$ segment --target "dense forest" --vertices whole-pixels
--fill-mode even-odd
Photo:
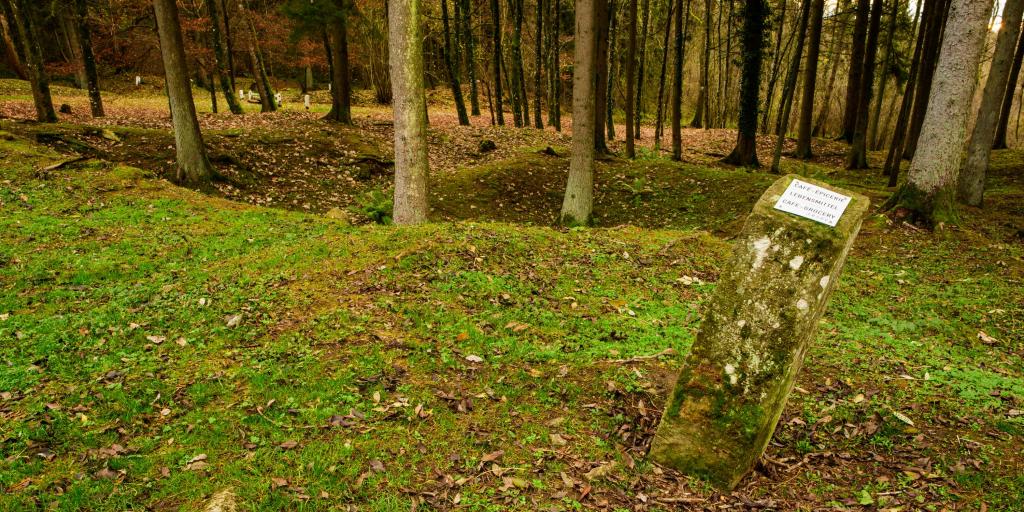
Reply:
[[[1024,499],[1024,105],[1024,0],[0,0],[0,510],[790,510],[1022,510]]]

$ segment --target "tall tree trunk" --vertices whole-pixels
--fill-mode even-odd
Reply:
[[[732,96],[731,92],[732,66],[733,61],[732,55],[734,7],[734,0],[728,0],[728,14],[726,27],[724,80],[723,89],[724,93],[722,97],[725,100],[720,127],[725,127],[728,120],[732,118],[732,102],[727,100]],[[766,16],[769,9],[765,0],[763,6]],[[760,57],[763,60],[763,40],[762,43],[762,53]]]
[[[862,72],[861,89],[857,96],[858,102],[852,142],[848,152],[846,169],[866,169],[870,167],[867,157],[867,149],[866,145],[870,105],[875,72],[881,13],[884,5],[882,0],[874,0],[871,11]]]
[[[862,86],[864,66],[865,42],[867,35],[870,13],[871,0],[857,0],[857,7],[851,45],[851,55],[842,123],[842,130],[838,140],[852,142],[856,125],[858,111],[860,103],[859,98],[860,94],[863,90]]]
[[[28,72],[36,113],[36,117],[39,122],[57,122],[57,117],[53,105],[49,85],[49,79],[45,71],[42,51],[39,44],[38,19],[34,11],[36,7],[25,0],[0,0],[3,4],[3,8],[14,36],[14,40],[21,46],[21,55]]]
[[[461,86],[458,75],[456,71],[456,65],[452,58],[453,48],[452,44],[447,0],[441,0],[444,43],[444,48],[442,52],[449,77],[449,81],[455,104],[460,125],[465,126],[469,126],[469,120],[462,94]]]
[[[910,116],[916,90],[916,82],[919,78],[921,66],[921,58],[926,37],[930,30],[931,24],[936,22],[936,12],[945,0],[924,0],[920,26],[917,35],[909,73],[896,123],[888,150],[883,175],[889,176],[888,187],[896,186],[902,161],[902,155],[906,138],[906,133],[910,120]]]
[[[625,111],[625,129],[626,157],[631,159],[635,158],[634,133],[635,83],[637,49],[637,14],[638,4],[637,0],[628,0],[627,17],[628,42],[626,68],[626,94],[624,107]]]
[[[1004,92],[998,121],[993,143],[993,149],[1007,149],[1007,143],[1006,139],[1008,122],[1016,90],[1016,86],[1024,58],[1024,33],[1018,39],[1013,61],[1008,77],[1008,82]]]
[[[510,77],[511,81],[510,88],[512,92],[512,97],[516,126],[521,127],[528,126],[529,114],[528,102],[525,92],[525,85],[521,44],[521,38],[524,13],[524,0],[511,0],[512,13],[514,26],[512,34],[511,47],[512,68]]]
[[[277,105],[273,88],[270,83],[262,57],[258,34],[250,16],[245,8],[244,1],[240,0],[238,6],[238,11],[244,23],[248,28],[250,33],[248,48],[249,66],[260,97],[262,112],[272,112],[277,110]],[[229,76],[234,73],[229,64]],[[330,53],[327,61],[332,62]],[[231,85],[234,89],[234,82],[232,78]],[[224,22],[227,26],[227,16]]]
[[[428,197],[428,180],[426,99],[424,85],[423,43],[421,26],[422,5],[420,0],[389,0],[389,11],[388,16],[390,65],[392,82],[395,143],[395,183],[393,217],[395,223],[401,225],[415,224],[427,221],[429,208]]]
[[[153,0],[165,76],[166,88],[169,101],[176,152],[176,166],[175,181],[180,184],[201,189],[209,188],[214,171],[208,159],[196,115],[188,73],[176,2],[175,0]]]
[[[470,0],[455,0],[461,3],[461,28],[462,38],[464,43],[467,77],[470,83],[470,95],[471,115],[477,116],[481,115],[478,93],[478,88],[476,76],[475,45],[475,39],[472,31],[471,16],[471,4]]]
[[[809,19],[810,24],[807,44],[808,50],[805,65],[803,84],[803,96],[801,102],[801,108],[798,126],[798,133],[795,151],[795,157],[801,159],[809,159],[813,158],[811,143],[812,120],[814,108],[818,64],[823,17],[824,0],[811,0]]]
[[[614,110],[614,98],[613,94],[617,73],[616,65],[618,49],[617,10],[615,0],[610,0],[610,10],[609,14],[610,20],[608,62],[608,71],[606,87],[607,91],[605,97],[606,106],[605,110],[606,114],[605,118],[607,129],[607,141],[615,140]]]
[[[957,173],[960,167],[968,119],[977,80],[976,76],[984,44],[991,7],[990,2],[978,0],[953,0],[948,16],[956,22],[946,27],[936,68],[935,77],[919,141],[918,149],[911,163],[907,181],[887,202],[886,207],[907,211],[912,220],[928,226],[955,219],[954,200]]]
[[[779,0],[779,11],[774,50],[772,56],[772,60],[765,100],[765,106],[761,113],[761,129],[762,133],[768,133],[769,120],[774,100],[776,84],[782,65],[783,56],[782,43],[785,26],[787,0]]]
[[[549,107],[549,124],[555,127],[556,131],[561,132],[561,108],[562,86],[560,60],[561,44],[560,40],[561,30],[560,22],[561,12],[561,0],[548,0],[554,3],[554,14],[551,21],[553,25],[552,44],[552,72],[553,76],[552,85],[552,101]]]
[[[544,127],[542,116],[542,104],[541,100],[542,94],[543,43],[543,25],[544,4],[543,0],[536,0],[536,27],[535,50],[534,89],[534,127],[538,129],[543,129]]]
[[[998,110],[1005,90],[1016,44],[1020,32],[1021,18],[1024,13],[1024,0],[1006,0],[1002,14],[1002,24],[997,38],[995,50],[982,96],[982,100],[971,136],[966,159],[958,179],[958,196],[961,201],[971,206],[982,206],[985,185],[985,178],[999,114]]]
[[[605,136],[605,121],[607,113],[608,54],[609,36],[609,0],[595,0],[595,28],[597,35],[595,62],[596,75],[595,90],[593,94],[593,99],[595,103],[595,120],[594,124],[595,152],[602,154],[607,153],[607,148]]]
[[[832,23],[830,33],[831,34],[828,57],[829,71],[825,72],[829,77],[819,111],[811,135],[818,137],[824,136],[831,108],[831,103],[838,69],[842,59],[837,49],[838,44],[845,34],[845,27],[849,14],[844,14],[840,19]],[[840,0],[838,12],[845,12],[848,0]]]
[[[756,152],[757,116],[759,105],[759,91],[763,54],[763,44],[765,25],[765,19],[768,9],[765,0],[747,0],[743,10],[743,31],[741,35],[741,41],[743,52],[743,63],[740,87],[740,97],[737,144],[731,153],[723,161],[737,166],[760,167]]]
[[[675,36],[674,43],[675,59],[673,71],[673,80],[671,100],[672,107],[671,118],[671,127],[672,159],[680,162],[682,150],[681,127],[682,95],[682,87],[683,69],[685,62],[684,40],[683,19],[689,15],[690,0],[686,0],[685,7],[681,6],[674,13]]]
[[[674,9],[680,9],[679,2],[673,2],[673,0],[668,0],[667,14],[662,49],[662,59],[659,77],[659,87],[658,91],[655,133],[655,150],[660,149],[661,140],[663,133],[662,129],[664,116],[663,103],[666,80],[668,56],[669,52],[669,39],[674,19],[673,15]]]
[[[566,190],[560,214],[560,223],[564,225],[589,225],[592,220],[593,198],[593,185],[595,142],[595,103],[592,97],[596,87],[595,63],[597,55],[597,14],[595,10],[595,2],[603,4],[605,0],[575,0],[575,47],[572,102],[573,106],[573,129],[571,158]]]
[[[882,66],[882,72],[879,78],[878,90],[867,134],[870,149],[875,150],[879,148],[878,130],[882,105],[890,76],[894,49],[894,36],[897,26],[897,21],[901,8],[900,0],[893,0],[892,10],[889,16],[889,23],[886,31],[885,54]],[[912,27],[916,28],[916,17]],[[918,7],[923,2],[918,1]]]
[[[0,43],[3,47],[3,53],[4,61],[7,65],[15,74],[20,80],[29,80],[29,75],[27,70],[22,62],[18,52],[19,47],[15,41],[13,34],[13,29],[8,24],[6,15],[0,17]]]
[[[92,117],[105,117],[94,53],[92,52],[91,33],[88,21],[88,9],[86,0],[75,0],[75,17],[77,40],[80,52],[89,98]]]
[[[70,55],[69,63],[73,68],[74,79],[75,87],[79,89],[87,89],[87,81],[83,64],[82,47],[79,40],[78,27],[78,22],[76,19],[75,6],[71,5],[71,11],[56,12],[53,16],[56,20],[61,32],[64,37],[60,39]]]
[[[211,35],[216,71],[224,95],[230,111],[234,114],[242,114],[243,110],[232,88],[226,69],[226,58],[223,45],[223,35],[221,29],[221,24],[220,3],[215,0],[210,0],[205,3],[207,3],[211,26]]]
[[[493,58],[493,71],[495,87],[494,100],[497,119],[497,124],[501,126],[505,125],[503,112],[501,72],[502,61],[501,38],[500,11],[499,0],[490,0],[490,6],[492,18]]]
[[[638,70],[636,78],[634,121],[634,138],[638,141],[641,137],[641,121],[643,113],[643,88],[646,69],[646,51],[647,47],[650,13],[650,0],[642,0],[641,9],[643,16],[641,30],[642,38],[639,49],[638,66]]]
[[[709,73],[711,22],[711,0],[705,0],[705,14],[703,22],[704,34],[704,43],[702,51],[700,66],[699,89],[697,98],[695,115],[689,126],[694,128],[701,128],[706,127],[709,123],[708,115],[709,105],[708,93],[709,83]]]
[[[909,129],[904,147],[903,158],[908,160],[913,158],[917,147],[919,137],[922,129],[931,92],[940,49],[943,43],[943,35],[951,4],[950,0],[944,0],[941,4],[941,8],[935,12],[936,19],[932,25],[926,38],[921,58],[920,73],[916,84],[915,101],[910,120]],[[958,24],[961,20],[956,20]]]
[[[230,22],[231,18],[229,9],[229,5],[226,0],[219,0],[221,3],[221,9],[224,19],[224,36],[225,42],[228,77],[231,88],[233,91],[237,88],[235,82],[236,70],[234,60],[234,49],[231,26]],[[244,4],[239,6],[244,10]],[[218,0],[209,0],[213,2]]]
[[[210,94],[211,108],[212,113],[218,113],[218,106],[216,90],[216,83],[215,79],[214,74],[211,69],[207,74],[208,83],[206,88]]]
[[[776,124],[776,143],[770,169],[772,173],[779,173],[779,166],[783,145],[785,140],[791,112],[792,103],[799,73],[799,66],[803,53],[804,40],[807,30],[810,15],[811,3],[821,0],[802,0],[801,14],[796,34],[797,44],[793,54],[792,61],[789,67],[783,88],[783,92],[779,107],[779,117]]]

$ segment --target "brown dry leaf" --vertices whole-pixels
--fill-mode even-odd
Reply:
[[[495,461],[500,459],[504,454],[504,450],[498,450],[484,455],[481,459],[481,463],[486,463]]]
[[[277,446],[283,449],[288,450],[295,448],[298,444],[298,442],[294,440],[288,440],[284,442],[283,442]]]
[[[272,490],[274,490],[283,487],[287,487],[289,484],[287,480],[283,478],[277,477],[271,477],[271,486]]]

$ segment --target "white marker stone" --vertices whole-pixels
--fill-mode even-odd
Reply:
[[[834,227],[850,203],[851,197],[798,179],[793,179],[785,191],[775,204],[776,209],[804,217]]]
[[[141,76],[136,76],[135,79],[135,85],[140,87],[142,80]]]
[[[722,272],[692,348],[683,365],[674,390],[668,398],[662,419],[650,450],[650,457],[660,464],[707,479],[720,488],[733,489],[763,453],[772,436],[818,324],[869,205],[866,197],[829,187],[823,183],[808,183],[790,175],[777,180],[756,203],[735,243],[733,257]],[[801,194],[843,203],[841,208],[822,210],[834,214],[830,224],[780,211],[776,205],[796,184]]]
[[[308,94],[304,94],[304,105],[306,110],[310,110],[310,97]]]

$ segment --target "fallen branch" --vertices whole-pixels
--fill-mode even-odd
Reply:
[[[41,169],[41,171],[46,172],[53,171],[64,167],[68,165],[88,159],[90,157],[84,156],[79,156],[74,158],[57,163],[46,167]]]
[[[636,356],[625,359],[611,360],[610,363],[629,363],[653,359],[656,359],[663,356],[672,356],[677,354],[677,351],[671,348],[667,348],[662,351],[655,354],[640,356]]]

